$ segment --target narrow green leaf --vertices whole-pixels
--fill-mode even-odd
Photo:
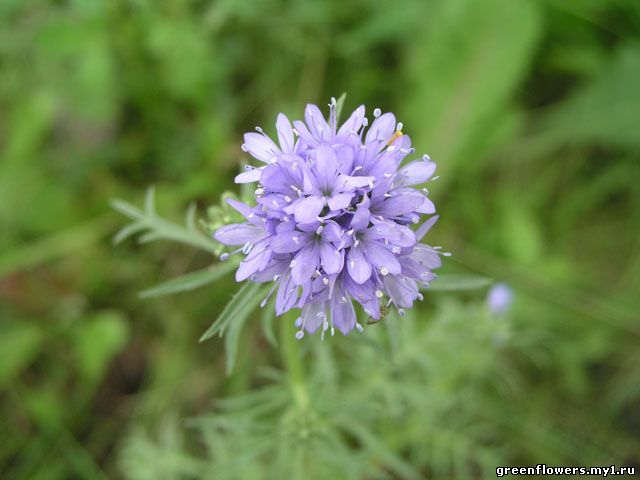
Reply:
[[[336,105],[336,120],[338,124],[340,122],[341,114],[343,109],[347,94],[345,91],[337,100]]]
[[[136,207],[129,203],[125,201],[118,199],[113,199],[110,203],[113,209],[114,209],[122,214],[127,217],[135,220],[139,220],[144,218],[144,213]]]
[[[145,201],[145,211],[146,215],[153,217],[156,213],[155,202],[155,186],[151,186],[146,190]]]
[[[185,223],[186,226],[189,231],[196,231],[196,220],[197,206],[194,202],[189,204],[186,212]]]
[[[277,342],[274,330],[273,324],[275,317],[275,309],[272,304],[267,304],[263,310],[261,318],[262,329],[265,336],[267,340],[273,347],[277,347]]]
[[[113,239],[114,246],[120,243],[131,236],[136,234],[147,228],[143,223],[139,222],[134,222],[125,226],[117,232]]]
[[[490,286],[494,281],[493,279],[486,277],[477,275],[455,274],[443,274],[445,275],[440,275],[431,283],[427,289],[430,291],[452,291],[471,290],[484,288]]]
[[[261,297],[257,294],[262,285],[252,282],[246,282],[233,297],[230,302],[226,305],[221,314],[216,320],[201,337],[199,341],[202,342],[216,335],[222,336],[225,330],[231,321],[237,320],[243,316],[248,316],[251,312],[261,301]]]
[[[248,305],[243,306],[242,314],[238,314],[229,324],[228,329],[224,337],[226,361],[226,374],[229,375],[232,373],[235,363],[240,334],[250,314],[258,305],[267,293],[269,287],[263,285],[259,292],[252,297],[247,299]]]
[[[149,298],[163,296],[196,289],[218,280],[232,271],[237,267],[237,263],[229,260],[228,262],[220,263],[208,268],[190,273],[177,277],[145,290],[139,293],[139,298]]]

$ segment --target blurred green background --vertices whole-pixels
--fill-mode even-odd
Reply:
[[[137,478],[492,478],[500,465],[639,465],[640,433],[640,2],[633,0],[409,0],[25,1],[5,0],[0,3],[0,429],[0,477],[8,479]],[[365,333],[323,342],[305,338],[303,363],[312,406],[294,409],[288,384],[299,372],[282,369],[284,345],[274,346],[261,327],[274,320],[253,314],[242,333],[234,374],[226,377],[223,340],[197,341],[237,288],[231,277],[193,292],[141,301],[138,292],[162,281],[211,264],[213,255],[163,241],[141,246],[130,240],[114,248],[110,239],[126,220],[108,207],[115,196],[140,205],[147,185],[156,185],[159,212],[179,222],[189,201],[198,201],[200,217],[228,189],[245,155],[240,151],[241,134],[260,124],[271,134],[277,111],[301,118],[305,102],[322,103],[347,91],[346,110],[363,103],[397,113],[418,152],[428,152],[438,164],[440,179],[429,187],[442,218],[428,239],[454,253],[442,272],[483,275],[507,283],[516,291],[513,307],[503,316],[492,315],[485,306],[486,288],[459,292],[431,292],[414,315],[369,327]]]

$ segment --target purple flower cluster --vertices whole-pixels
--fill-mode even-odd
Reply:
[[[278,115],[276,124],[278,144],[257,128],[257,133],[245,133],[243,149],[265,165],[250,168],[236,177],[236,183],[260,182],[255,192],[257,205],[253,207],[234,200],[227,201],[247,220],[243,223],[224,226],[215,232],[214,238],[223,244],[241,247],[234,252],[246,254],[236,273],[236,281],[275,282],[264,304],[276,290],[276,313],[280,315],[293,308],[301,308],[301,315],[296,322],[298,339],[317,330],[334,333],[334,327],[346,334],[354,328],[361,330],[353,303],[354,299],[371,319],[380,319],[383,311],[393,304],[400,315],[418,299],[422,300],[418,285],[427,285],[435,276],[431,271],[441,265],[439,250],[419,242],[438,218],[433,215],[414,231],[411,226],[420,223],[422,215],[435,214],[435,208],[426,191],[412,188],[431,179],[437,165],[427,156],[400,166],[405,157],[415,151],[393,114],[374,109],[374,119],[369,129],[364,106],[359,106],[339,128],[336,119],[336,101],[332,98],[328,122],[316,105],[306,105],[305,120],[291,123],[283,113]]]

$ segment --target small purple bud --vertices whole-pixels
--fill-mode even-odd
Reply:
[[[508,310],[513,300],[513,291],[506,283],[496,283],[489,291],[487,297],[487,304],[490,311],[497,315],[503,314],[504,312]]]

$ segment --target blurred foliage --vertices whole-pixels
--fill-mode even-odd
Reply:
[[[0,327],[0,408],[0,477],[12,479],[125,478],[492,478],[498,465],[576,464],[637,464],[640,447],[640,294],[640,134],[640,4],[634,0],[351,0],[81,1],[0,2]],[[302,358],[290,343],[289,324],[264,311],[247,314],[243,328],[228,318],[233,336],[198,344],[198,340],[238,288],[216,262],[197,221],[227,188],[245,157],[240,150],[241,134],[262,123],[270,133],[278,110],[299,117],[306,102],[322,103],[346,90],[346,109],[362,103],[396,112],[417,149],[437,160],[441,177],[430,189],[442,216],[431,237],[454,253],[442,272],[482,287],[484,276],[509,283],[516,291],[513,309],[502,317],[491,316],[482,302],[486,289],[449,293],[433,291],[410,317],[389,320],[346,338],[304,339]],[[113,249],[111,238],[124,222],[108,205],[116,197],[137,205],[149,184],[157,185],[158,209],[176,226],[187,209],[189,228],[170,232],[198,232],[197,248],[159,241],[142,248],[129,239]],[[138,209],[146,223],[131,228],[130,234],[158,226]],[[206,224],[226,212],[213,206]],[[224,375],[232,358],[233,375]]]

